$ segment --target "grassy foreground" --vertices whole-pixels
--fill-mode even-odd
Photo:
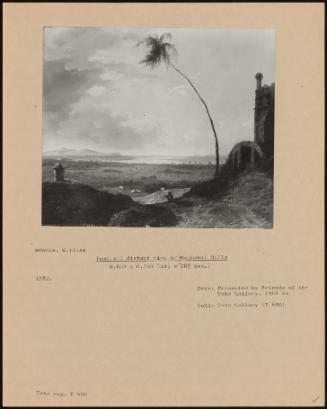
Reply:
[[[126,180],[124,186],[123,194],[111,194],[103,186],[100,190],[88,185],[77,182],[59,183],[43,182],[42,225],[80,226],[93,225],[93,226],[166,227],[170,226],[187,227],[250,228],[273,228],[273,181],[271,175],[265,172],[253,171],[245,171],[236,177],[218,180],[209,179],[201,182],[187,181],[191,189],[184,195],[163,203],[143,205],[133,199],[133,194],[128,190]],[[144,197],[162,196],[160,191],[156,194],[148,194],[143,191]],[[140,185],[140,189],[151,190],[148,184]],[[174,173],[175,183],[182,183]],[[165,164],[163,170],[172,169]],[[164,184],[165,180],[161,180],[160,185]]]
[[[177,217],[179,227],[196,227],[241,228],[273,228],[273,180],[267,173],[255,171],[246,171],[238,176],[230,180],[219,189],[214,187],[214,181],[210,181],[203,184],[198,185],[182,198],[172,202],[168,205]]]

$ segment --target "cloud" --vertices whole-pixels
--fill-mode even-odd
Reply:
[[[274,79],[274,49],[273,32],[269,30],[215,30],[147,29],[77,28],[54,27],[44,29],[43,130],[45,150],[65,146],[144,153],[180,154],[211,153],[214,147],[211,127],[202,103],[188,83],[172,69],[161,66],[151,71],[139,63],[144,54],[144,49],[135,45],[148,34],[160,34],[164,32],[172,32],[175,45],[179,52],[175,63],[193,82],[208,105],[219,134],[221,151],[227,153],[238,140],[253,138],[254,74],[260,70],[269,83]]]
[[[188,90],[189,90],[189,86],[188,84],[184,84],[184,85],[175,86],[169,91],[171,95],[175,94],[182,95],[186,95]]]
[[[116,82],[114,81],[119,81],[125,76],[121,73],[113,70],[105,69],[101,75],[100,76],[101,79],[105,81],[111,81]]]
[[[97,96],[102,95],[106,92],[106,88],[102,86],[99,86],[95,85],[87,90],[88,93],[92,96]]]
[[[145,126],[141,123],[136,123],[130,122],[123,116],[111,113],[110,104],[103,93],[97,95],[91,94],[85,95],[74,106],[68,118],[61,122],[59,127],[57,136],[60,140],[65,141],[65,145],[74,146],[77,144],[84,147],[92,147],[97,146],[98,149],[102,149],[109,152],[131,150],[129,151],[138,150],[140,145],[149,148],[153,146],[154,140],[152,136],[153,129],[151,125]],[[142,132],[138,132],[141,128]]]
[[[89,61],[93,62],[94,61],[99,62],[105,65],[118,62],[126,64],[138,64],[142,57],[141,50],[137,46],[135,40],[123,40],[115,46],[111,45],[106,48],[96,49],[96,51],[89,57]]]
[[[44,61],[43,94],[43,120],[45,128],[44,132],[53,131],[61,121],[69,117],[70,111],[74,105],[82,97],[86,90],[92,87],[97,79],[100,72],[98,68],[86,69],[82,71],[74,69],[69,70],[65,68],[65,63],[62,59],[50,62]]]

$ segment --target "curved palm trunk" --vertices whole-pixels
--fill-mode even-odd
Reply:
[[[180,74],[183,78],[187,80],[187,81],[191,86],[203,104],[204,106],[210,121],[212,129],[214,135],[215,143],[216,163],[215,176],[216,178],[219,174],[219,165],[220,167],[219,160],[219,146],[218,139],[214,124],[207,105],[189,78],[182,72],[170,61],[170,65],[173,67],[176,72]]]

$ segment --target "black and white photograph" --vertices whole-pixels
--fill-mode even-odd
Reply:
[[[185,3],[65,2],[43,3],[13,2],[4,5],[4,77],[3,192],[4,350],[4,407],[68,408],[165,408],[324,407],[325,283],[324,267],[325,153],[325,20],[323,3],[205,2]]]
[[[275,93],[275,30],[262,29],[115,28],[108,27],[43,27],[42,205],[42,226],[170,227],[189,228],[258,228],[273,229]]]

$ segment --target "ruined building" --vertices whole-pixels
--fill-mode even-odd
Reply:
[[[267,159],[272,159],[274,154],[274,106],[275,86],[274,82],[270,85],[262,85],[263,74],[257,73],[255,77],[257,81],[255,96],[255,105],[254,112],[255,110],[254,129],[254,139],[256,144],[259,145]]]
[[[257,83],[255,94],[254,141],[243,141],[236,144],[230,153],[226,162],[226,168],[231,173],[236,174],[244,170],[249,166],[256,167],[260,167],[263,165],[267,168],[273,168],[274,146],[274,83],[270,85],[262,85],[263,74],[259,73],[255,76]]]

